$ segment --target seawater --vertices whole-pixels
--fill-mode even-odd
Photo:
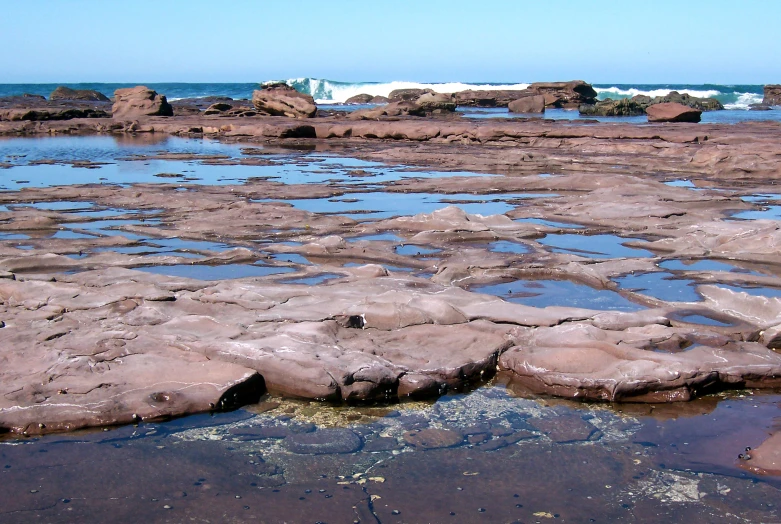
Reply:
[[[396,80],[385,82],[356,81],[350,82],[311,78],[295,78],[278,81],[287,83],[301,92],[312,95],[319,104],[342,103],[352,96],[362,93],[385,96],[395,89],[412,88],[428,88],[438,92],[447,93],[471,89],[488,90],[525,89],[530,84],[525,82],[421,82]],[[110,97],[116,89],[143,84],[165,95],[171,100],[212,96],[225,96],[237,99],[249,99],[253,91],[274,80],[243,83],[145,83],[140,78],[138,82],[121,83],[31,84],[0,84],[0,97],[27,93],[48,96],[60,84],[76,89],[90,89],[98,91]],[[662,96],[674,91],[700,97],[712,97],[718,99],[728,109],[748,109],[750,104],[763,102],[763,86],[755,84],[736,85],[708,84],[606,84],[593,84],[599,99],[611,98],[615,99],[626,98],[641,94],[651,96]]]

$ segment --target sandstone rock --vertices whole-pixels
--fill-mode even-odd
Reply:
[[[265,86],[262,89],[253,91],[252,101],[256,109],[260,112],[274,116],[283,116],[291,118],[311,118],[315,116],[317,112],[317,108],[312,97],[299,92],[287,85],[279,83]]]
[[[528,90],[465,90],[453,94],[453,99],[457,106],[490,107],[507,107],[510,102],[529,95]]]
[[[691,108],[687,106],[675,103],[660,103],[648,107],[646,111],[649,122],[700,122],[702,110]]]
[[[391,91],[388,97],[391,102],[409,101],[413,101],[417,99],[422,95],[428,93],[434,93],[434,91],[430,89],[407,88],[405,89],[399,89]]]
[[[654,105],[662,103],[674,103],[686,106],[703,111],[723,110],[724,108],[722,104],[715,98],[698,98],[685,93],[681,94],[676,91],[672,91],[666,95],[654,98],[648,105]]]
[[[740,463],[740,467],[756,474],[777,476],[781,475],[781,432],[777,431],[763,442],[761,445],[744,453],[744,458]]]
[[[591,85],[579,80],[565,82],[544,82],[532,83],[527,90],[530,94],[539,95],[553,95],[548,106],[555,105],[556,107],[575,108],[582,104],[593,104],[596,100],[597,94]],[[556,102],[552,102],[555,98]]]
[[[76,90],[63,86],[58,86],[50,95],[49,100],[74,100],[97,101],[102,101],[106,102],[110,99],[98,91],[92,90]]]
[[[520,98],[509,103],[508,108],[511,113],[544,113],[546,104],[546,100],[544,95],[534,95]]]
[[[764,88],[764,95],[762,104],[770,106],[777,106],[781,105],[781,85],[765,85]]]
[[[206,115],[220,114],[233,109],[233,105],[223,102],[218,102],[211,105],[205,110],[203,114]]]
[[[452,101],[452,97],[449,95],[437,93],[424,93],[413,102],[421,109],[419,110],[427,113],[430,112],[453,112],[456,108],[456,104]]]
[[[373,104],[385,104],[390,102],[390,98],[381,95],[377,95],[377,96],[372,97],[370,101],[369,102]]]
[[[155,91],[143,86],[138,86],[131,88],[119,89],[115,91],[115,101],[112,108],[113,118],[118,119],[133,119],[146,116],[173,116],[173,110],[171,106],[164,95],[158,95]]]
[[[359,105],[371,103],[374,97],[368,94],[358,94],[347,99],[344,103],[350,105]]]

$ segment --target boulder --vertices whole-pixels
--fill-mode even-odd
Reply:
[[[366,104],[370,103],[374,97],[368,94],[359,94],[348,98],[344,103],[350,105],[355,105]]]
[[[695,123],[700,122],[702,110],[692,108],[685,105],[674,103],[660,103],[648,107],[646,111],[649,122],[691,122]]]
[[[253,104],[259,112],[274,116],[285,116],[291,118],[311,118],[315,116],[317,112],[317,107],[312,97],[308,95],[301,93],[286,84],[280,83],[263,86],[263,89],[253,91],[252,100]]]
[[[385,104],[390,102],[390,98],[380,95],[378,95],[373,97],[370,101],[370,103],[375,104]]]
[[[456,110],[456,105],[453,101],[451,95],[429,92],[431,93],[425,93],[415,100],[414,104],[420,108],[420,111],[427,112],[434,112],[438,113],[445,112],[452,112]]]
[[[576,108],[583,104],[592,104],[596,102],[597,94],[591,85],[581,80],[576,80],[567,82],[541,82],[531,84],[526,91],[533,95],[552,95],[546,105],[551,106],[567,108]]]
[[[115,101],[112,107],[113,118],[118,119],[133,119],[145,116],[173,116],[173,109],[164,95],[160,95],[156,92],[144,86],[137,86],[132,88],[117,89],[115,92]]]
[[[762,104],[767,105],[774,106],[781,105],[781,85],[765,85],[764,88],[764,96]]]
[[[579,107],[580,114],[586,116],[601,116],[605,117],[612,116],[636,116],[645,114],[646,105],[634,99],[636,98],[615,100],[609,98],[593,104],[584,104]],[[650,99],[649,97],[644,97]]]
[[[98,101],[106,102],[110,99],[98,91],[92,90],[76,90],[63,86],[58,86],[50,95],[49,100],[75,100]]]
[[[534,95],[520,98],[509,103],[508,108],[511,113],[544,113],[546,104],[546,99],[544,95]]]
[[[388,98],[391,102],[406,101],[413,101],[418,99],[422,95],[428,93],[434,93],[434,91],[430,89],[409,88],[407,89],[399,89],[391,91]]]
[[[683,105],[703,111],[723,110],[724,108],[722,104],[715,98],[704,98],[694,97],[686,93],[682,94],[676,91],[672,91],[664,96],[656,97],[647,105],[653,105],[663,103],[674,103]]]
[[[768,105],[762,104],[750,104],[749,106],[749,110],[754,111],[767,111],[772,109],[772,107]]]

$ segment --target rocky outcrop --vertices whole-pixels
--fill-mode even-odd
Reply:
[[[533,83],[526,89],[532,95],[549,95],[545,105],[549,107],[576,108],[583,104],[593,104],[596,100],[597,94],[591,85],[583,81],[577,80],[566,82],[545,82]]]
[[[261,113],[273,116],[284,116],[290,118],[311,118],[315,116],[317,112],[317,107],[312,97],[297,91],[293,88],[283,83],[267,85],[261,89],[253,91],[252,102],[255,108]]]
[[[434,93],[434,91],[430,89],[410,88],[404,89],[399,89],[391,91],[388,98],[391,102],[408,101],[413,101],[417,99],[422,95],[428,93]]]
[[[132,88],[119,89],[115,91],[115,101],[112,107],[113,118],[118,119],[134,119],[147,116],[173,116],[173,109],[164,95],[160,95],[156,92],[144,86],[137,86]]]
[[[93,90],[76,90],[63,86],[58,86],[50,95],[49,100],[73,100],[96,101],[108,102],[109,98],[97,91]]]
[[[702,111],[681,104],[673,103],[660,103],[648,107],[646,111],[649,122],[700,122]]]
[[[488,107],[508,107],[509,103],[530,94],[527,90],[465,90],[453,94],[453,99],[457,106]]]
[[[762,104],[772,106],[781,106],[781,85],[765,85],[764,88],[764,95]]]
[[[642,100],[649,99],[648,106],[663,103],[674,103],[684,105],[702,111],[724,110],[723,104],[714,98],[701,98],[692,96],[686,93],[681,94],[676,91],[673,91],[668,94],[660,97],[656,97],[652,100],[648,97],[643,97]],[[640,95],[634,99],[641,100]]]
[[[431,113],[453,112],[456,108],[456,104],[452,100],[452,96],[445,94],[435,93],[425,93],[416,99],[414,100],[414,104],[419,108],[418,112]]]
[[[579,107],[580,114],[584,116],[601,116],[605,117],[616,116],[636,116],[645,114],[646,105],[641,103],[634,99],[625,99],[613,100],[609,98],[604,100],[600,101],[595,104],[584,104]]]
[[[365,104],[372,103],[373,96],[368,94],[358,94],[347,99],[344,103],[348,105],[360,105]]]
[[[521,98],[513,101],[509,103],[508,108],[511,113],[544,113],[546,104],[546,99],[544,95],[535,95]]]

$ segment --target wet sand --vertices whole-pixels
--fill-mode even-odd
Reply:
[[[451,118],[357,122],[320,118],[306,124],[271,118],[176,117],[111,128],[101,119],[38,123],[0,122],[0,133],[32,135],[0,141],[0,210],[3,388],[0,423],[14,435],[1,443],[7,519],[67,521],[100,514],[152,520],[429,522],[643,520],[772,521],[776,516],[778,454],[781,300],[778,248],[778,125],[600,125],[531,120],[479,124]],[[112,431],[30,438],[26,436],[130,423]],[[248,411],[189,417],[157,425],[155,421],[190,413],[226,411],[244,405]],[[570,403],[548,395],[632,403]],[[251,413],[264,391],[266,413]],[[86,135],[36,139],[42,133]]]

